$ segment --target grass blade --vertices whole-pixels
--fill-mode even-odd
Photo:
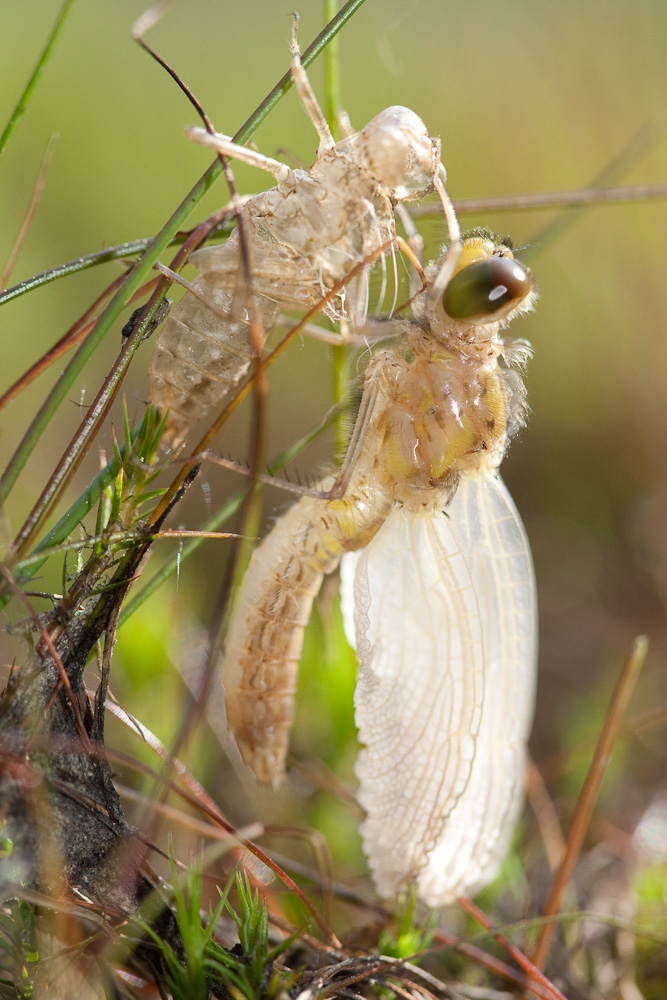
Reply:
[[[13,132],[26,110],[33,93],[51,55],[57,39],[72,8],[74,0],[66,0],[52,30],[51,34],[30,78],[0,138],[0,158]]]

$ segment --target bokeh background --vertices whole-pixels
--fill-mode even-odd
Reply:
[[[590,208],[553,242],[537,235],[559,212],[483,213],[462,220],[467,227],[484,223],[530,247],[540,298],[535,314],[517,322],[512,332],[532,341],[536,354],[527,371],[530,423],[512,445],[502,470],[527,526],[535,558],[540,601],[540,681],[532,750],[559,795],[576,790],[611,689],[636,633],[649,634],[650,651],[600,811],[621,837],[629,835],[665,780],[667,535],[667,201]],[[416,110],[442,142],[453,198],[584,188],[623,151],[628,161],[619,183],[667,181],[667,8],[661,0],[583,4],[537,0],[370,0],[339,35],[343,104],[358,128],[383,107],[400,102]],[[21,223],[49,136],[59,134],[42,201],[11,283],[83,254],[156,232],[210,162],[209,154],[184,140],[183,129],[196,115],[172,80],[131,39],[130,28],[145,6],[136,0],[79,0],[29,110],[0,163],[0,260],[4,260]],[[325,826],[340,876],[361,866],[354,807],[336,797],[338,783],[353,789],[352,659],[330,624],[333,590],[326,587],[307,644],[294,755],[328,763],[296,771],[288,795],[260,792],[226,763],[219,708],[193,738],[187,761],[237,821],[261,818]],[[288,67],[291,0],[180,0],[148,36],[151,43],[186,80],[220,131],[234,133]],[[120,636],[111,686],[126,708],[169,742],[188,698],[179,670],[194,670],[202,656],[225,560],[225,542],[212,542],[127,624]],[[0,391],[9,384],[77,318],[118,270],[109,266],[63,280],[9,304],[0,311]],[[323,346],[304,341],[271,374],[270,453],[276,454],[322,419],[330,398],[330,358]],[[0,34],[0,120],[7,120],[61,5],[53,0],[3,0]],[[119,347],[117,329],[43,441],[3,513],[2,535],[11,538]],[[273,155],[280,149],[307,165],[315,154],[314,132],[292,92],[253,136],[260,150]],[[196,528],[239,482],[211,468],[176,515],[179,523]],[[55,373],[36,381],[2,416],[0,456],[4,465]],[[146,399],[149,345],[144,345],[125,388],[130,411],[140,416]],[[241,414],[219,445],[233,459],[248,453],[248,414]],[[303,49],[323,26],[322,4],[301,0],[300,37]],[[332,440],[326,436],[297,463],[301,475],[317,474],[332,459]],[[268,187],[266,176],[240,167],[235,171],[242,193]],[[430,256],[446,234],[439,220],[423,224]],[[228,199],[221,183],[198,211],[199,220]],[[281,493],[267,492],[266,515],[289,502]],[[97,471],[97,455],[78,474],[81,489]],[[322,60],[309,70],[316,91],[323,95]],[[120,746],[130,738],[114,727],[109,738]],[[7,641],[5,660],[16,653]]]

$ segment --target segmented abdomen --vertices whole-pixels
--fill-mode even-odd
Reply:
[[[170,410],[165,433],[176,445],[186,436],[193,424],[211,408],[221,401],[246,373],[254,356],[249,323],[243,318],[227,321],[210,309],[193,294],[187,293],[172,311],[156,344],[149,367],[150,393],[151,402],[162,412]],[[202,273],[195,278],[192,285],[202,296],[226,313],[232,312],[233,292],[212,280],[213,275]],[[253,298],[255,314],[264,332],[270,330],[275,324],[279,309],[279,303],[256,293]]]
[[[388,512],[390,504],[381,505],[367,497],[363,490],[343,500],[331,501],[308,497],[302,499],[281,518],[253,554],[235,603],[226,641],[223,671],[228,724],[235,736],[244,760],[261,781],[276,785],[283,779],[289,735],[293,719],[298,666],[303,644],[303,632],[324,575],[333,572],[344,553],[366,545]]]
[[[318,303],[334,280],[324,267],[315,268],[307,255],[298,253],[291,247],[268,239],[266,231],[250,216],[244,222],[250,250],[250,282],[246,284],[239,262],[238,234],[234,231],[226,243],[201,249],[189,258],[201,272],[191,284],[200,297],[188,292],[174,308],[157,340],[149,366],[150,400],[161,412],[170,411],[165,434],[176,444],[183,440],[193,425],[224,398],[246,374],[254,356],[250,320],[254,315],[260,336],[267,335],[276,323],[280,310],[309,310]],[[343,296],[335,295],[322,309],[331,319],[340,319],[344,314]],[[252,317],[249,304],[251,295]]]

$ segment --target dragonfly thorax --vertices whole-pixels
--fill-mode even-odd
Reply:
[[[493,472],[501,461],[506,441],[508,406],[504,375],[493,356],[493,364],[475,365],[451,352],[441,350],[432,354],[419,354],[410,360],[390,351],[381,352],[373,361],[379,396],[375,419],[372,423],[366,455],[369,463],[368,478],[374,481],[396,501],[412,504],[431,503],[429,498],[420,499],[417,494],[453,490],[461,472]]]

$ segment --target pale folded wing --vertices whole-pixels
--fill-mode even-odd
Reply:
[[[500,480],[478,477],[463,480],[446,513],[435,510],[417,515],[398,506],[359,558],[354,575],[354,625],[360,668],[355,703],[361,750],[356,770],[360,781],[359,799],[368,814],[361,828],[365,848],[379,893],[390,897],[416,879],[420,898],[431,905],[442,905],[459,895],[473,892],[494,878],[508,845],[522,797],[525,747],[532,711],[535,667],[535,593],[532,564],[525,534],[509,494]],[[344,561],[344,604],[349,606],[350,568]]]

